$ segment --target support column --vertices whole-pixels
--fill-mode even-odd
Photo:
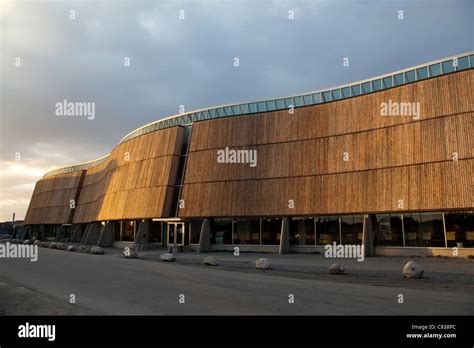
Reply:
[[[202,223],[200,236],[198,249],[197,251],[198,253],[209,252],[210,250],[210,242],[211,238],[210,227],[210,219],[206,218],[208,219],[203,220],[203,223]]]
[[[286,217],[282,219],[281,232],[280,237],[280,241],[279,254],[286,254],[290,252],[289,248],[290,244],[289,222],[289,219],[290,218]]]
[[[94,222],[90,224],[90,228],[88,232],[85,236],[84,239],[83,244],[88,245],[96,245],[100,234],[101,228],[101,223],[99,222]]]
[[[64,240],[65,236],[65,226],[61,225],[62,226],[58,226],[58,232],[55,238],[55,241],[58,242],[62,242]]]
[[[80,243],[83,236],[83,225],[81,224],[79,224],[72,227],[73,229],[71,239],[71,243]]]
[[[45,240],[46,233],[45,229],[45,225],[43,224],[39,226],[39,239],[41,240]]]
[[[374,256],[375,254],[374,241],[375,234],[374,215],[370,214],[365,216],[364,215],[363,234],[364,256]]]
[[[135,239],[134,244],[140,244],[138,245],[144,244],[148,244],[150,232],[151,222],[152,221],[148,219],[141,222],[136,235]]]
[[[109,221],[103,226],[102,230],[98,239],[97,245],[101,247],[111,247],[113,246],[114,238],[114,230],[115,222],[111,221]]]

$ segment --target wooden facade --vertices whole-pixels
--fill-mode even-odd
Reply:
[[[471,133],[474,128],[474,71],[470,69],[348,99],[297,108],[291,113],[287,110],[213,119],[193,123],[184,181],[180,198],[185,202],[178,217],[315,216],[383,212],[464,210],[473,208],[474,141]],[[95,221],[156,218],[172,216],[171,208],[185,128],[176,126],[141,135],[117,146],[105,161],[84,171],[50,176],[38,181],[26,217],[26,224],[85,223]],[[217,151],[225,148],[257,150],[257,165],[253,167],[246,163],[217,163]],[[419,103],[419,116],[381,116],[381,103]],[[71,216],[68,201],[79,192],[76,207]]]

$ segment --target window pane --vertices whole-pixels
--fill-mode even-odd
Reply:
[[[453,72],[455,71],[454,62],[453,60],[449,60],[442,63],[443,73],[448,73]]]
[[[288,107],[292,106],[294,107],[295,105],[293,99],[294,98],[286,98],[285,100],[286,108],[290,108]]]
[[[273,101],[267,101],[267,110],[272,111],[276,109],[275,101],[271,100]]]
[[[243,220],[237,220],[234,225],[234,244],[260,244],[260,219],[245,219]]]
[[[394,86],[399,86],[403,84],[404,83],[403,78],[403,74],[396,74],[398,75],[394,75]]]
[[[226,107],[224,108],[226,116],[232,116],[233,114],[231,107]]]
[[[293,218],[290,222],[290,245],[315,245],[314,219],[310,218]]]
[[[237,106],[232,106],[232,110],[234,115],[237,115],[241,114],[239,105],[235,105]]]
[[[217,109],[216,110],[219,117],[220,117],[224,116],[224,112],[223,108],[219,108]]]
[[[427,68],[425,67],[423,68],[417,69],[417,74],[418,80],[426,79],[428,76]]]
[[[316,244],[321,245],[332,244],[334,241],[338,243],[340,242],[339,227],[339,222],[338,217],[331,217],[321,217],[317,218],[316,226],[317,236],[318,239]]]
[[[341,228],[342,244],[362,244],[363,222],[363,216],[357,215],[355,216],[341,216]]]
[[[437,76],[441,74],[441,69],[440,64],[429,65],[430,77],[432,77]]]
[[[123,241],[134,241],[135,231],[134,221],[122,221],[121,224],[121,236],[120,240]]]
[[[261,219],[261,225],[262,231],[261,233],[262,245],[280,245],[280,240],[282,220],[280,219]]]
[[[303,106],[303,102],[302,97],[296,97],[294,98],[295,104],[295,106],[298,107]]]
[[[411,70],[411,71],[405,73],[405,82],[407,83],[411,82],[415,82],[416,81],[416,77],[415,70]]]
[[[303,97],[304,105],[311,105],[313,104],[312,97],[311,95],[306,95]]]
[[[313,94],[313,99],[316,104],[319,103],[321,103],[321,94],[319,93],[315,94]]]
[[[383,87],[386,88],[391,88],[392,86],[392,77],[390,76],[391,77],[387,77],[383,78]]]
[[[243,114],[249,113],[250,111],[249,112],[249,108],[248,104],[241,104],[240,107]]]
[[[190,235],[190,239],[189,243],[192,244],[199,244],[199,242],[201,230],[203,220],[192,220],[191,223]]]
[[[376,224],[375,228],[376,232],[376,236],[374,242],[375,245],[384,246],[403,246],[403,233],[401,215],[395,214],[376,214]]]
[[[345,98],[349,98],[350,96],[350,88],[348,87],[346,87],[342,89],[342,97]]]
[[[256,103],[251,103],[253,104],[249,104],[250,111],[253,113],[258,112],[257,105]]]
[[[351,86],[352,94],[352,96],[356,96],[360,95],[360,85],[353,85],[355,86]]]
[[[362,84],[362,92],[363,94],[370,93],[371,91],[370,82],[367,82]]]
[[[266,106],[265,104],[267,103],[263,102],[258,102],[258,111],[261,112],[265,112],[266,110]]]
[[[323,102],[327,102],[330,101],[330,93],[329,91],[327,92],[323,92],[322,95],[322,100]]]
[[[340,89],[335,90],[331,91],[332,96],[332,100],[339,100],[340,98]]]
[[[150,228],[149,243],[162,243],[162,222],[158,221],[151,221]]]
[[[474,55],[470,55],[470,66],[471,68],[474,67]]]
[[[447,242],[448,247],[474,247],[474,212],[459,212],[445,213],[446,236]]]
[[[460,70],[468,69],[469,67],[469,63],[467,55],[466,57],[462,57],[458,59],[458,64],[457,68],[458,72]]]
[[[372,91],[377,91],[381,90],[381,80],[376,80],[372,81]]]
[[[422,246],[421,222],[421,217],[419,213],[412,214],[403,214],[403,221],[405,233],[405,246]]]
[[[217,116],[217,112],[216,109],[213,109],[209,111],[211,118],[215,118]]]
[[[441,213],[421,213],[421,230],[422,246],[427,247],[445,247],[444,233],[443,218]]]
[[[232,244],[232,219],[216,219],[211,219],[211,244]]]
[[[277,109],[282,110],[280,109],[285,109],[285,103],[283,99],[279,99],[276,101]]]

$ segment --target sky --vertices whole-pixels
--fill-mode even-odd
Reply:
[[[17,219],[23,219],[36,182],[48,170],[97,158],[110,152],[127,133],[147,123],[178,113],[181,104],[187,111],[216,105],[266,99],[300,93],[357,81],[460,53],[474,50],[473,31],[474,1],[466,0],[436,1],[417,0],[401,1],[366,0],[294,1],[247,0],[235,1],[64,1],[0,1],[0,221],[10,220],[14,211]],[[95,103],[95,117],[60,117],[56,115],[56,104],[65,101]],[[349,66],[343,66],[343,58],[348,58]],[[239,66],[234,66],[235,58],[239,58]]]

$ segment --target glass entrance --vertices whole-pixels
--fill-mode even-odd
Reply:
[[[167,232],[168,238],[167,238],[169,247],[170,246],[183,246],[185,238],[184,239],[185,228],[185,224],[182,222],[168,222],[168,227]]]

